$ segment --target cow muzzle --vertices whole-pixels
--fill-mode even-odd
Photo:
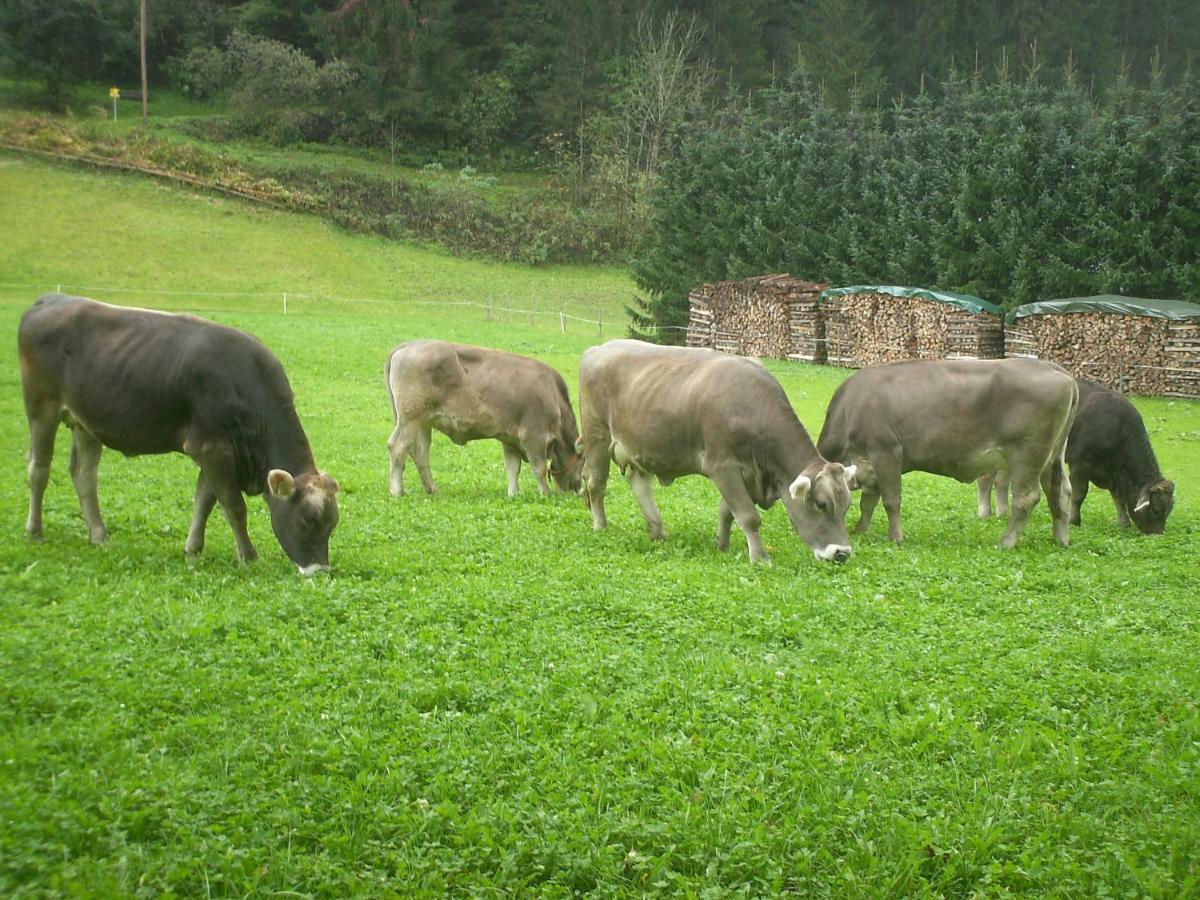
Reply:
[[[846,562],[852,556],[852,549],[847,545],[841,545],[832,544],[820,549],[814,548],[813,553],[818,559],[840,563]]]
[[[302,566],[298,565],[298,570],[301,575],[305,577],[310,577],[318,572],[329,571],[331,567],[327,564],[319,563],[313,563],[306,566]]]

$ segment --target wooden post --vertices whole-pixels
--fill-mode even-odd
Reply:
[[[563,335],[567,334],[566,333],[565,322],[564,314],[560,311],[559,315],[560,319],[560,330]]]
[[[141,88],[142,122],[143,127],[147,125],[148,111],[148,91],[146,49],[146,0],[140,0],[140,37],[139,41],[140,49]]]
[[[537,303],[535,299],[532,304],[530,324],[532,326],[536,325],[536,317]]]
[[[597,315],[598,333],[601,337],[603,333],[602,311],[602,307],[598,306],[597,311]]]
[[[486,310],[486,320],[491,321],[493,317],[493,301],[492,294],[489,292]]]
[[[286,317],[287,313],[287,294],[285,291],[282,296],[283,296],[283,313]]]

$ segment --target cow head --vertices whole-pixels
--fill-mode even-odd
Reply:
[[[281,469],[273,469],[268,474],[268,490],[266,497],[271,516],[272,527],[282,548],[298,567],[301,574],[307,576],[329,568],[328,557],[329,537],[338,522],[339,514],[337,498],[339,487],[335,479],[321,471],[295,476]]]
[[[1160,480],[1143,488],[1134,507],[1130,512],[1132,520],[1139,531],[1145,534],[1160,534],[1164,532],[1166,520],[1174,505],[1174,482],[1167,480]]]
[[[548,452],[550,473],[560,491],[578,494],[581,486],[582,464],[582,456],[576,448],[576,441],[567,442],[556,438],[551,440]]]
[[[857,486],[855,467],[819,460],[804,470],[789,486],[783,500],[794,529],[801,538],[812,547],[814,555],[819,559],[845,562],[852,554],[845,519],[851,499],[850,490]]]

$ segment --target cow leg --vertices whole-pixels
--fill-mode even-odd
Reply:
[[[992,517],[992,502],[991,500],[994,475],[981,475],[976,479],[977,489],[977,514],[979,518],[986,519]]]
[[[516,497],[518,492],[518,479],[522,461],[521,455],[517,451],[506,444],[502,444],[505,468],[507,476],[507,496],[511,499]]]
[[[198,477],[195,495],[193,515],[185,545],[185,554],[196,555],[202,552],[204,546],[207,521],[217,500],[216,494],[210,486],[202,470]]]
[[[1027,467],[1016,468],[1010,473],[1012,494],[1008,527],[1000,542],[1001,549],[1011,549],[1016,546],[1033,508],[1038,502],[1041,491],[1038,479]]]
[[[431,428],[427,425],[417,429],[410,447],[410,453],[416,466],[425,491],[429,495],[437,492],[438,488],[432,477],[430,466]]]
[[[607,528],[604,501],[611,463],[607,445],[598,445],[594,443],[585,447],[584,455],[585,461],[585,500],[591,511],[594,531]]]
[[[723,504],[737,521],[747,540],[750,562],[761,561],[770,563],[760,535],[761,517],[757,508],[747,491],[740,472],[726,468],[712,472],[709,476],[722,496]],[[729,539],[726,533],[726,546]]]
[[[390,494],[394,497],[403,496],[403,475],[408,453],[409,437],[407,431],[399,421],[396,426],[388,441],[388,447],[390,462],[389,488]]]
[[[1001,470],[996,473],[993,479],[996,495],[996,513],[998,517],[1008,517],[1010,510],[1009,496],[1010,484],[1010,476],[1007,471]]]
[[[731,526],[733,519],[733,514],[727,502],[722,498],[719,505],[718,526],[716,541],[717,548],[723,552],[728,550]]]
[[[863,487],[860,499],[860,517],[855,527],[855,533],[864,533],[869,529],[875,509],[880,498],[880,494],[877,488]]]
[[[535,475],[539,490],[544,497],[548,497],[552,494],[547,476],[548,470],[548,460],[544,451],[537,451],[526,444],[525,447],[530,466]]]
[[[219,451],[208,450],[199,457],[193,457],[201,469],[200,478],[213,494],[232,530],[238,558],[244,563],[257,559],[258,555],[250,539],[247,528],[246,505],[237,481],[235,464],[230,455]],[[202,502],[207,502],[201,495],[198,485],[195,513],[199,513]]]
[[[82,514],[88,529],[90,543],[101,544],[107,541],[108,533],[100,511],[98,500],[98,468],[103,448],[98,439],[79,424],[73,427],[73,441],[69,464],[69,469],[79,500]]]
[[[30,448],[27,461],[27,473],[30,492],[30,502],[26,526],[26,531],[32,539],[41,540],[43,533],[42,511],[44,494],[48,483],[55,439],[59,421],[57,408],[50,404],[40,404],[36,409],[27,397],[26,401],[30,433]]]
[[[1077,481],[1072,477],[1072,487],[1071,506],[1070,525],[1081,525],[1081,508],[1090,490],[1090,483],[1085,477]],[[1114,494],[1114,499],[1117,503],[1118,510],[1120,513],[1120,505]]]
[[[1118,525],[1123,528],[1128,527],[1130,523],[1128,512],[1125,506],[1115,492],[1112,492],[1112,496],[1116,510]]]
[[[653,496],[653,476],[630,466],[628,473],[628,479],[636,499],[646,520],[650,539],[657,541],[665,540],[667,536],[660,513]]]
[[[901,511],[901,468],[899,460],[892,453],[871,459],[875,471],[876,487],[888,518],[888,535],[890,540],[896,543],[903,543]],[[868,495],[865,487],[862,502],[864,514],[874,509],[874,501],[868,506]],[[869,526],[869,516],[866,522]]]

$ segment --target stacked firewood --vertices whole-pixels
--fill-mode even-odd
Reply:
[[[974,358],[1000,358],[1003,354],[1003,326],[999,317],[987,312],[973,313],[948,303],[917,297],[896,297],[888,294],[866,292],[826,297],[822,305],[829,364],[857,368],[905,359]]]
[[[1174,321],[1169,324],[1166,349],[1167,365],[1162,393],[1169,396],[1200,398],[1200,321]]]
[[[1176,322],[1160,317],[1113,313],[1072,312],[1059,314],[1036,314],[1021,317],[1006,327],[1006,356],[1028,356],[1056,362],[1076,376],[1096,381],[1126,393],[1148,395],[1174,393],[1194,397],[1200,373],[1200,322]],[[1182,393],[1190,388],[1194,393]]]
[[[689,294],[690,315],[687,342],[689,346],[706,347],[743,355],[784,358],[789,356],[820,361],[821,334],[818,298],[825,286],[779,274],[703,285]]]

